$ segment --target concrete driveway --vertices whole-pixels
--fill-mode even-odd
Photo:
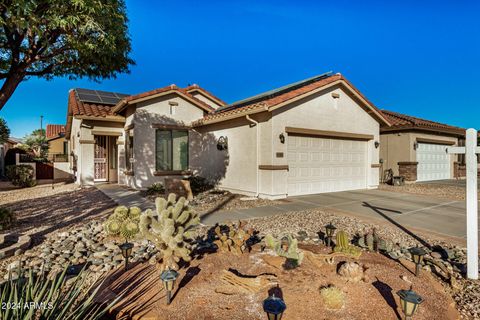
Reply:
[[[319,194],[303,196],[291,197],[281,201],[272,206],[262,207],[226,212],[219,211],[204,218],[202,222],[206,224],[211,224],[224,221],[269,216],[290,211],[299,211],[317,208],[333,208],[361,218],[378,220],[401,227],[422,229],[442,235],[466,239],[466,217],[465,202],[437,198],[429,196],[401,193],[379,190],[361,190],[353,191]]]

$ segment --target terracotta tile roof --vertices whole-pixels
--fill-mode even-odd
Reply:
[[[194,84],[184,88],[185,91],[190,93],[191,92],[196,90],[201,92],[206,95],[212,98],[218,102],[223,106],[228,104],[226,102],[214,95],[209,91],[208,91],[201,87],[196,84]]]
[[[312,81],[306,80],[304,86],[301,82],[278,89],[277,92],[272,91],[272,94],[267,93],[259,95],[260,98],[255,99],[255,97],[243,100],[235,104],[219,108],[216,112],[207,115],[202,119],[194,123],[194,125],[201,125],[206,122],[211,120],[225,118],[231,118],[243,114],[247,114],[251,111],[259,111],[264,110],[266,111],[270,108],[318,89],[340,80],[346,83],[360,96],[365,100],[384,122],[386,121],[380,111],[369,101],[347,80],[340,74],[331,75],[319,76],[317,81],[314,77]],[[249,102],[252,98],[253,102]]]
[[[80,115],[85,116],[100,117],[113,116],[113,105],[96,104],[84,102],[80,101],[74,90],[71,90],[69,94],[68,108],[73,116],[78,116]]]
[[[452,133],[465,134],[465,129],[463,128],[453,126],[432,121],[411,116],[391,111],[385,110],[381,110],[382,112],[392,125],[388,128],[382,126],[382,131],[402,130],[421,129],[438,130],[442,132],[448,132]]]
[[[206,103],[196,98],[192,95],[185,89],[180,88],[174,84],[171,85],[134,95],[131,95],[122,99],[116,106],[115,104],[114,112],[118,112],[123,109],[124,106],[133,101],[140,99],[151,97],[159,94],[168,92],[170,91],[179,93],[187,97],[192,100],[196,104],[205,110],[205,111],[210,112],[214,111],[215,109]]]
[[[60,135],[65,133],[65,126],[63,125],[58,125],[48,124],[46,127],[46,138],[48,139],[60,136]]]

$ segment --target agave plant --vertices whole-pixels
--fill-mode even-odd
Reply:
[[[71,281],[66,277],[66,268],[62,273],[50,280],[45,275],[35,276],[30,270],[27,278],[10,279],[1,285],[0,284],[2,308],[0,308],[0,319],[6,319],[28,320],[32,319],[53,320],[94,320],[99,319],[111,308],[117,303],[120,297],[118,297],[109,303],[98,304],[93,301],[99,290],[102,283],[95,283],[89,286],[86,285],[87,272],[83,270]]]

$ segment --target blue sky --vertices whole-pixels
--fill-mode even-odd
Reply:
[[[478,95],[480,88],[480,2],[454,1],[449,2],[403,1],[396,3],[388,1],[251,1],[247,2],[223,1],[141,1],[127,0],[134,59],[137,65],[131,68],[131,73],[119,75],[117,79],[96,83],[85,80],[73,81],[58,78],[52,81],[33,79],[23,82],[0,113],[7,121],[14,137],[21,137],[39,126],[39,115],[44,115],[45,123],[65,123],[68,89],[81,87],[129,93],[137,93],[174,83],[180,86],[196,83],[229,102],[331,70],[343,74],[378,107],[413,115],[458,126],[480,128],[480,112]]]

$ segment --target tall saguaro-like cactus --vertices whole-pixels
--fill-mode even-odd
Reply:
[[[178,263],[181,260],[188,261],[192,260],[190,256],[192,248],[191,241],[192,235],[190,230],[200,222],[200,218],[194,211],[189,208],[187,200],[183,197],[176,200],[176,194],[169,194],[168,200],[158,197],[155,202],[156,206],[156,211],[149,209],[142,213],[139,224],[140,230],[144,237],[155,245],[159,252],[151,259],[151,263],[157,263],[160,270],[168,268],[175,270],[179,268]]]

